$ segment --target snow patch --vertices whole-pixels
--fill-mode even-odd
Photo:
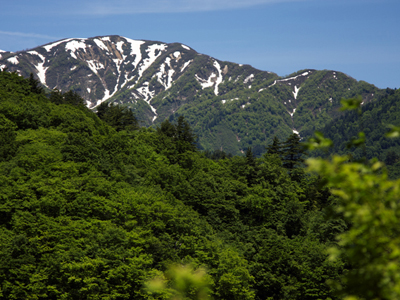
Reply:
[[[229,101],[230,103],[230,101],[239,100],[239,98],[232,98],[234,99],[225,100],[221,100],[222,104],[224,104]]]
[[[88,93],[91,93],[91,89],[89,88],[87,88]]]
[[[202,87],[202,89],[206,88],[211,87],[215,84],[214,91],[215,95],[218,95],[219,92],[218,89],[219,84],[222,83],[223,79],[220,64],[216,61],[215,60],[213,64],[216,69],[217,69],[218,73],[219,74],[211,73],[211,74],[207,80],[201,78],[196,74],[195,73],[195,77]]]
[[[38,56],[38,52],[34,51],[27,51],[28,54],[34,55]]]
[[[297,134],[299,136],[300,138],[300,136],[299,132],[295,129],[293,129],[293,133]]]
[[[202,87],[202,89],[207,88],[213,86],[214,82],[210,80],[213,78],[215,78],[215,74],[213,72],[208,79],[209,80],[206,80],[202,78],[200,78],[196,73],[195,76],[196,80],[199,82]]]
[[[293,96],[294,94],[294,99],[298,99],[297,98],[298,93],[300,89],[299,87],[298,89],[296,85],[294,88]]]
[[[214,91],[215,95],[218,95],[219,92],[218,89],[219,84],[222,83],[222,79],[223,80],[221,68],[218,62],[216,61],[214,61],[214,67],[216,67],[218,71],[219,74],[217,79],[216,82]]]
[[[83,49],[86,53],[86,45],[83,41],[82,43],[83,40],[80,41],[75,40],[68,42],[65,46],[65,50],[67,51],[71,51],[71,53],[70,53],[73,58],[77,59],[75,52],[79,49]]]
[[[92,71],[93,72],[96,74],[97,74],[99,69],[103,69],[104,67],[105,66],[101,63],[97,61],[93,60],[88,60],[87,63],[89,67]]]
[[[187,50],[191,50],[188,46],[181,44],[182,48],[186,49]]]
[[[45,75],[48,68],[49,67],[44,68],[45,58],[44,56],[35,51],[28,51],[29,54],[38,56],[41,60],[42,61],[40,64],[39,62],[37,66],[34,67],[36,68],[38,72],[37,75],[41,83],[47,86],[46,83],[46,75]]]
[[[15,56],[10,58],[9,58],[6,60],[15,65],[19,64],[18,58]]]
[[[48,68],[49,67],[44,68],[45,58],[44,56],[38,53],[37,54],[40,58],[42,61],[42,63],[39,63],[36,67],[37,71],[38,69],[38,75],[40,82],[47,86],[46,81],[46,72]]]
[[[104,102],[105,101],[113,95],[110,95],[110,91],[106,88],[105,89],[104,95],[103,97],[100,101],[100,103]]]
[[[126,55],[124,55],[124,51],[122,47],[122,45],[125,43],[122,41],[120,41],[116,43],[116,47],[117,49],[120,53],[123,58],[124,61],[126,57]]]
[[[154,44],[152,45],[151,45],[145,50],[148,54],[149,57],[143,60],[143,62],[139,70],[139,76],[141,77],[144,71],[161,55],[161,51],[165,51],[167,47],[167,45],[165,44]],[[156,52],[158,49],[158,54],[156,54]]]
[[[292,118],[296,110],[296,108],[294,108],[292,113],[289,112],[289,113]]]
[[[179,51],[175,51],[173,54],[175,58],[178,58],[180,56],[180,52]]]
[[[77,67],[78,66],[74,66],[69,70],[71,71],[75,70]]]
[[[281,82],[286,81],[293,80],[301,76],[306,76],[310,74],[312,72],[307,72],[309,71],[305,72],[299,75],[292,77],[284,79],[277,80],[273,81],[275,82],[266,88],[268,88],[274,86],[277,82]]]
[[[160,82],[165,88],[165,90],[169,89],[172,85],[172,77],[175,71],[172,68],[170,62],[171,64],[171,59],[172,58],[168,57],[164,60],[166,61],[160,66],[160,71],[154,75],[158,78],[158,82]],[[168,66],[168,71],[166,71],[166,67]]]
[[[103,42],[104,41],[97,39],[92,40],[94,41],[99,48],[107,52],[109,51],[107,47]]]
[[[252,74],[247,77],[245,79],[243,83],[245,84],[250,81],[251,83],[254,79],[254,74]]]
[[[6,68],[6,65],[1,65],[0,68],[1,72],[2,71]]]
[[[309,74],[308,70],[307,72],[305,72],[299,75],[292,77],[284,79],[278,80],[276,81],[286,81],[293,80],[301,76],[305,76],[309,75]]]
[[[128,43],[130,44],[131,48],[131,55],[136,55],[135,60],[133,63],[136,69],[137,64],[139,63],[142,58],[141,51],[140,49],[141,45],[145,43],[144,41],[135,40],[127,38],[125,38]]]
[[[149,90],[149,82],[144,82],[142,86],[136,90],[143,96],[145,101],[150,107],[152,111],[155,115],[152,120],[153,123],[156,118],[157,118],[157,112],[155,108],[150,104],[151,99],[154,97],[155,92]]]
[[[70,38],[66,39],[50,44],[42,47],[48,52],[51,50],[51,49],[64,42],[69,42],[67,41],[73,40],[73,38]]]
[[[103,41],[107,41],[111,42],[110,38],[108,37],[103,37],[101,38]]]
[[[188,60],[190,61],[185,62],[181,69],[181,71],[182,73],[185,69],[193,60]]]

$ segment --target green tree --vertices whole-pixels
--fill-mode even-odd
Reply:
[[[125,130],[131,131],[139,129],[139,123],[133,112],[129,108],[103,102],[97,108],[97,116],[102,120],[108,124],[113,127],[118,131]]]
[[[41,84],[39,80],[35,78],[34,77],[33,73],[30,73],[29,82],[30,87],[31,87],[30,91],[33,93],[38,94],[44,94],[44,89]]]
[[[267,153],[270,154],[276,154],[281,155],[282,152],[281,151],[282,146],[280,141],[277,136],[274,136],[272,144],[266,147],[267,149]]]
[[[17,132],[17,128],[16,124],[12,122],[8,119],[2,114],[0,114],[0,162],[3,161],[10,159],[14,154],[17,149],[17,144],[16,140]]]

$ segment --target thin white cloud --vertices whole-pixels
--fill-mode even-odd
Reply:
[[[153,13],[175,13],[194,12],[226,10],[243,8],[261,5],[274,4],[288,2],[293,2],[310,1],[308,0],[151,0],[143,1],[121,0],[109,1],[101,0],[99,1],[91,0],[81,2],[81,9],[80,13],[92,15],[107,15],[130,14]]]
[[[48,40],[56,40],[60,38],[58,37],[57,37],[45,35],[33,33],[14,32],[6,31],[1,31],[0,29],[0,35],[16,36],[21,37],[36,38]]]

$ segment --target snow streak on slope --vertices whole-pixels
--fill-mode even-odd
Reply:
[[[134,65],[135,69],[140,61],[141,61],[142,57],[141,52],[141,48],[140,50],[141,45],[145,43],[144,41],[134,40],[127,38],[125,38],[130,45],[131,47],[131,55],[135,55],[136,56],[134,61],[132,64]]]
[[[141,77],[144,71],[162,54],[162,51],[165,51],[167,47],[167,45],[165,44],[152,44],[154,45],[150,45],[146,50],[146,53],[147,51],[149,57],[143,60],[143,62],[139,70],[139,76]]]
[[[94,41],[99,48],[107,52],[109,52],[109,51],[107,47],[103,42],[104,41],[97,39],[92,40]]]
[[[215,88],[214,91],[215,95],[218,95],[219,91],[218,93],[218,87],[220,83],[222,83],[223,80],[221,68],[218,62],[216,61],[214,61],[214,67],[216,67],[218,71],[218,77],[215,84]]]
[[[44,56],[35,51],[28,51],[29,54],[38,56],[38,57],[43,61],[36,66],[35,66],[38,71],[38,73],[37,75],[41,83],[47,86],[46,81],[46,72],[48,68],[49,67],[44,68],[45,58]]]
[[[297,99],[298,91],[299,93],[300,88],[297,88],[297,86],[294,87],[294,92],[292,92],[294,96],[294,99]]]
[[[93,60],[88,60],[86,61],[88,66],[92,71],[93,73],[98,74],[98,70],[103,69],[104,69],[104,65],[101,63],[97,61]]]
[[[192,60],[188,60],[190,61],[185,62],[180,71],[183,72],[188,65],[192,62],[194,61]]]
[[[143,96],[145,101],[147,102],[155,116],[153,117],[152,122],[157,118],[157,114],[156,110],[150,103],[151,99],[154,97],[155,93],[154,91],[150,91],[149,88],[149,82],[144,82],[142,86],[136,90]]]
[[[243,83],[245,84],[249,82],[250,81],[251,83],[254,79],[254,74],[252,74],[247,77],[245,79]]]
[[[310,72],[306,71],[308,72],[305,72],[299,75],[292,77],[284,79],[275,80],[274,83],[269,86],[268,87],[268,88],[273,86],[277,83],[279,82],[283,82],[287,81],[294,80],[301,76],[306,76],[310,74]],[[260,89],[260,91],[259,92],[263,90],[264,89]]]
[[[169,89],[172,85],[172,77],[175,71],[174,70],[171,65],[171,59],[172,58],[168,57],[164,60],[166,61],[160,66],[160,70],[156,75],[158,79],[158,83],[159,82],[164,86],[165,90]],[[166,70],[166,66],[167,67],[169,68],[167,72]]]
[[[218,95],[219,91],[218,90],[218,85],[223,82],[221,81],[223,80],[221,68],[218,62],[216,61],[214,61],[213,66],[217,69],[218,73],[219,74],[211,73],[211,74],[207,80],[204,79],[199,77],[196,73],[195,76],[195,77],[202,87],[202,89],[206,88],[211,87],[215,84],[214,91],[215,95]]]

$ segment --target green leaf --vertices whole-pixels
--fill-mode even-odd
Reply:
[[[363,101],[361,96],[356,96],[358,97],[347,99],[341,99],[340,101],[342,105],[343,106],[339,109],[342,111],[351,110],[359,110],[362,102]]]
[[[388,125],[388,126],[390,129],[390,131],[384,135],[387,137],[392,138],[396,138],[400,136],[400,127],[392,125]]]
[[[333,143],[331,139],[327,138],[325,138],[321,132],[317,131],[314,133],[314,137],[309,139],[308,142],[304,143],[304,145],[308,150],[312,150],[328,148],[333,146]]]

